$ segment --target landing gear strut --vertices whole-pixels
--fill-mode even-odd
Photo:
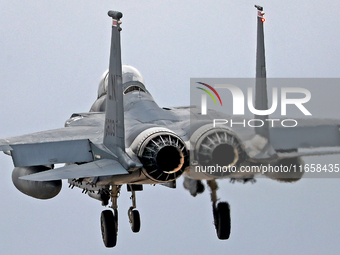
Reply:
[[[105,247],[109,248],[114,247],[115,247],[117,242],[118,226],[118,212],[117,199],[119,196],[121,186],[115,186],[117,185],[113,186],[112,187],[111,194],[110,194],[112,202],[112,206],[113,212],[110,210],[104,210],[101,214],[101,227],[102,237]]]
[[[132,195],[131,194],[132,206],[129,208],[128,213],[129,221],[131,226],[131,230],[135,233],[138,233],[140,230],[140,226],[141,224],[139,211],[134,208],[136,208],[136,204],[135,189],[134,191],[132,184],[130,187]]]
[[[216,228],[217,237],[222,240],[228,239],[230,235],[231,229],[231,224],[230,211],[229,204],[226,202],[221,202],[217,204],[218,199],[217,198],[216,190],[218,189],[218,186],[215,180],[208,180],[207,183],[209,187],[211,192],[210,192],[212,204],[214,220],[215,230]]]
[[[111,207],[114,211],[108,210],[104,210],[101,214],[101,226],[102,238],[105,246],[109,248],[115,247],[117,242],[118,226],[118,211],[117,200],[120,193],[121,185],[113,185],[109,193],[111,198],[112,203]],[[132,205],[129,209],[128,212],[129,221],[133,232],[136,233],[140,231],[141,222],[139,213],[136,209],[136,200],[135,191],[139,191],[143,190],[142,185],[128,185],[128,191],[131,191],[131,195]],[[107,205],[107,202],[102,204]]]

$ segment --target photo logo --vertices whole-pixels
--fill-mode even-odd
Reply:
[[[206,115],[207,111],[207,99],[206,94],[202,94],[201,100],[202,110],[202,115]],[[214,92],[214,93],[217,97],[218,98],[221,105],[222,107],[222,102],[220,97],[216,90],[211,86],[205,83],[199,82],[197,82],[197,83],[205,86],[210,89],[210,90]],[[213,100],[215,104],[216,105],[217,105],[216,101],[213,95],[206,89],[199,87],[196,88],[205,91]]]
[[[281,108],[281,115],[284,116],[287,114],[287,105],[294,105],[305,115],[312,115],[306,108],[303,104],[309,102],[311,98],[311,94],[310,91],[304,88],[290,87],[286,87],[280,88],[280,96],[276,87],[272,88],[272,104],[270,108],[266,109],[256,109],[253,103],[253,89],[248,86],[247,93],[247,100],[245,100],[244,94],[240,88],[234,85],[228,84],[216,84],[215,88],[223,89],[227,89],[231,92],[233,100],[233,115],[245,115],[245,101],[247,101],[247,105],[250,112],[256,115],[263,116],[269,115],[275,112],[279,104]],[[201,115],[207,115],[207,100],[206,94],[202,94],[201,101]],[[213,87],[207,84],[200,82],[196,82],[202,85],[206,86],[213,91],[218,98],[222,107],[222,102],[220,96]],[[216,105],[217,105],[216,101],[212,94],[208,90],[198,87],[197,88],[204,91],[210,95]],[[299,98],[288,98],[288,94],[293,94],[304,95]],[[280,98],[280,104],[278,103]]]

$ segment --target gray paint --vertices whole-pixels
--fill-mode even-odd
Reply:
[[[276,150],[285,150],[303,148],[334,147],[340,147],[340,134],[338,125],[326,125],[326,122],[324,125],[307,127],[283,128],[279,128],[271,129],[271,143]]]
[[[113,23],[112,26],[112,32],[110,56],[109,69],[107,98],[106,102],[105,125],[104,138],[103,142],[106,147],[112,152],[118,156],[118,148],[123,152],[125,148],[124,119],[123,99],[122,76],[121,51],[120,32],[121,31],[120,24],[121,13],[111,11],[107,14],[112,18]]]
[[[105,104],[106,112],[75,114],[66,122],[66,128],[62,129],[42,132],[24,136],[0,140],[0,145],[3,150],[13,147],[12,156],[16,166],[28,166],[41,164],[62,163],[86,163],[96,159],[109,159],[120,163],[125,169],[131,173],[142,166],[137,156],[138,152],[132,147],[127,155],[126,152],[138,136],[143,132],[149,129],[166,127],[185,141],[190,141],[192,150],[205,131],[198,136],[194,142],[191,137],[195,132],[215,118],[225,119],[230,116],[211,110],[203,123],[197,107],[161,109],[155,102],[149,92],[133,91],[123,95],[123,88],[133,85],[130,81],[128,85],[122,85],[122,74],[120,42],[120,20],[113,19],[109,75],[103,75],[103,84],[108,83],[107,93],[98,98],[95,108],[100,109],[104,108],[99,104]],[[228,128],[229,132],[239,140],[243,151],[248,155],[239,160],[238,164],[248,164],[275,161],[278,157],[274,149],[289,149],[310,148],[338,146],[334,141],[339,135],[335,130],[339,126],[335,125],[330,127],[334,132],[329,134],[328,140],[317,138],[309,143],[311,131],[307,132],[304,128],[298,129],[293,133],[285,129],[274,129],[270,137],[274,142],[274,148],[269,140],[268,127],[264,127],[265,133],[259,133],[258,129]],[[261,109],[267,104],[263,98],[267,98],[266,85],[263,23],[258,15],[257,70],[256,78],[265,82],[256,84],[256,106]],[[83,164],[76,168],[82,171],[67,167],[67,171],[73,170],[72,178],[83,178],[85,173],[90,177],[95,176],[97,167],[92,164]],[[50,176],[56,179],[69,178],[60,171],[60,176],[56,173]],[[280,156],[292,157],[288,152]],[[325,154],[328,150],[322,150],[319,154]],[[195,175],[191,178],[206,178]],[[110,182],[115,184],[115,177],[113,177]],[[308,134],[305,136],[299,135],[298,132]],[[145,86],[138,81],[136,85]],[[196,159],[192,156],[190,164]],[[92,174],[88,172],[93,165]],[[121,145],[121,139],[124,139],[125,143]],[[300,139],[286,139],[291,137]],[[81,138],[89,140],[77,140]],[[145,180],[142,176],[140,181]],[[187,124],[190,118],[190,125]],[[258,145],[260,140],[262,145]],[[316,155],[314,151],[311,155]],[[79,154],[75,155],[76,150]],[[232,173],[229,177],[233,177]]]
[[[209,198],[206,193],[191,200],[179,184],[178,190],[173,192],[158,186],[147,186],[145,192],[138,197],[144,221],[143,232],[138,235],[130,233],[125,216],[121,215],[119,246],[114,250],[118,253],[131,253],[152,254],[164,248],[170,253],[194,252],[198,253],[223,252],[251,254],[258,253],[298,254],[321,253],[335,254],[339,249],[335,238],[339,236],[338,225],[333,221],[338,215],[338,180],[304,180],[294,185],[287,185],[260,179],[256,185],[230,184],[226,181],[220,181],[220,194],[231,199],[233,218],[239,229],[234,229],[233,238],[229,243],[214,240],[211,225],[211,217],[208,205]],[[67,112],[71,109],[78,111],[88,108],[94,98],[95,84],[101,73],[107,67],[105,39],[107,35],[105,13],[112,3],[94,3],[90,1],[65,6],[56,2],[42,3],[38,6],[12,2],[4,3],[2,19],[4,37],[2,41],[2,64],[1,73],[2,87],[1,102],[3,106],[1,132],[3,137],[61,126]],[[131,40],[136,37],[144,38],[145,30],[133,25],[126,28],[124,46],[130,50],[125,52],[124,61],[141,69],[147,80],[146,84],[160,105],[184,105],[188,101],[186,85],[190,76],[225,77],[254,77],[253,32],[253,6],[242,2],[224,4],[203,2],[196,5],[175,1],[172,5],[161,4],[119,3],[134,24],[141,19],[141,13],[147,17],[151,32],[145,40]],[[77,191],[65,189],[55,200],[40,203],[17,192],[10,181],[11,159],[3,155],[1,159],[3,182],[1,186],[2,218],[7,220],[1,226],[1,250],[5,253],[33,254],[38,253],[59,254],[61,245],[66,253],[82,254],[79,244],[86,243],[86,251],[94,253],[113,253],[100,246],[99,236],[87,234],[98,226],[98,219],[88,216],[98,214],[98,201],[89,201]],[[266,26],[268,51],[268,74],[272,76],[325,77],[338,77],[338,45],[333,43],[339,40],[337,30],[339,6],[335,2],[327,1],[321,6],[315,0],[305,4],[289,1],[282,3],[264,3],[268,13]],[[195,34],[198,28],[207,28],[211,41],[207,42]],[[311,157],[308,162],[337,162],[337,157]],[[120,208],[129,207],[128,193],[122,192]],[[155,234],[166,230],[168,243],[164,243],[164,236]],[[146,213],[151,208],[157,208],[158,215]],[[211,14],[209,21],[195,16]],[[158,214],[172,223],[160,223]],[[326,114],[331,114],[332,109],[325,105]],[[164,27],[170,24],[168,33],[164,34]],[[26,104],[27,95],[34,99]],[[59,235],[58,239],[51,238],[52,234]],[[184,14],[188,17],[185,21],[180,17]],[[49,30],[59,37],[52,37]],[[20,243],[12,243],[19,237]],[[226,24],[221,32],[221,23]],[[21,30],[24,23],[27,30]],[[160,84],[166,87],[160,91]],[[320,12],[328,14],[320,17]],[[181,61],[177,56],[185,56]],[[30,121],[34,113],[34,123]],[[170,38],[182,38],[175,41]],[[60,99],[64,103],[59,106]],[[19,11],[22,15],[15,15]],[[13,105],[13,98],[17,99]]]
[[[49,181],[63,179],[69,179],[89,177],[94,177],[114,175],[129,174],[117,161],[113,160],[106,159],[102,159],[85,164],[79,165],[74,164],[55,169],[50,170],[35,174],[22,177],[19,179],[34,181]]]
[[[258,11],[257,22],[257,39],[256,62],[256,75],[255,98],[255,109],[260,110],[268,110],[268,100],[266,78],[266,71],[265,54],[264,31],[264,23],[262,20],[264,17],[263,7],[255,5]],[[264,126],[260,128],[255,128],[257,133],[265,138],[269,139],[269,123],[266,121],[264,121]],[[261,116],[255,115],[255,119],[259,119],[263,120],[268,119],[268,116]]]
[[[14,166],[19,167],[27,166],[31,166],[62,163],[81,162],[93,161],[93,157],[90,149],[89,140],[74,140],[72,141],[51,142],[43,143],[26,144],[16,145],[11,145],[12,149],[11,152],[13,160]]]
[[[61,190],[62,186],[61,180],[43,181],[45,182],[39,181],[30,181],[21,179],[22,176],[25,176],[48,171],[49,167],[41,166],[33,166],[31,167],[15,167],[12,173],[12,181],[14,185],[18,190],[27,195],[37,199],[50,199],[58,195]]]

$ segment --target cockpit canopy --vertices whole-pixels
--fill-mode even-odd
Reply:
[[[124,95],[133,91],[138,91],[147,93],[147,91],[144,85],[144,81],[142,76],[139,71],[135,68],[131,66],[127,65],[122,65],[122,78]],[[108,78],[109,70],[106,70],[103,75],[100,81],[98,91],[98,98],[99,98],[107,93],[108,82]]]

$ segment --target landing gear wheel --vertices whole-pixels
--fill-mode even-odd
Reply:
[[[112,211],[110,210],[104,210],[101,214],[101,226],[102,238],[105,246],[109,248],[116,246],[117,240],[117,220]]]
[[[197,192],[198,194],[202,194],[204,192],[205,188],[203,184],[199,179],[197,182],[197,187],[196,185]]]
[[[229,204],[226,202],[220,202],[222,203],[218,203],[217,208],[214,208],[214,214],[215,224],[217,235],[220,240],[224,240],[229,238],[231,230],[231,224],[230,211]]]
[[[140,219],[140,215],[138,210],[132,210],[129,219],[130,217],[130,222],[131,228],[134,233],[138,233],[140,230],[141,223]]]

